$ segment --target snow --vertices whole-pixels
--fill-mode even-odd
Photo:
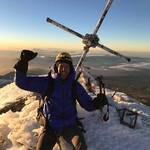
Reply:
[[[85,119],[81,120],[86,131],[84,134],[88,148],[88,150],[136,150],[149,150],[150,146],[150,107],[143,104],[130,97],[124,93],[118,92],[112,98],[114,91],[110,90],[111,89],[106,89],[106,94],[111,105],[109,109],[109,120],[106,122],[101,120],[100,115],[100,111],[98,110],[92,112],[88,112],[84,110],[77,104],[78,113],[78,117],[84,117]],[[39,134],[42,128],[40,127],[35,118],[38,105],[38,101],[33,93],[19,89],[14,83],[11,83],[0,89],[0,109],[10,104],[20,100],[22,98],[26,98],[26,104],[24,108],[19,112],[15,112],[9,111],[0,115],[0,150],[35,150],[35,149]],[[118,111],[117,113],[116,108],[126,108],[138,113],[138,116],[135,128],[131,128],[124,124],[120,124]],[[63,150],[67,150],[71,149],[70,145],[69,145],[61,138],[61,146]],[[53,150],[59,150],[58,145],[56,144]],[[92,93],[88,94],[93,97],[96,96]],[[106,109],[104,107],[104,112]]]

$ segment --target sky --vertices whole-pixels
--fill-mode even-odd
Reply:
[[[87,144],[88,150],[99,150],[97,149],[106,150],[149,150],[150,144],[149,140],[150,134],[150,107],[147,106],[130,97],[126,94],[118,91],[112,99],[113,90],[106,89],[106,95],[111,106],[109,108],[109,120],[106,122],[101,120],[101,115],[99,110],[88,112],[83,109],[77,104],[78,117],[85,117],[82,121],[86,133],[83,133]],[[0,150],[26,150],[30,149],[35,150],[37,142],[41,129],[35,118],[39,102],[36,97],[32,92],[26,91],[19,89],[13,82],[0,89],[0,109],[22,99],[26,99],[26,104],[24,108],[19,112],[15,112],[9,111],[0,115]],[[117,113],[116,109],[123,109],[125,108],[138,113],[137,122],[136,120],[135,128],[131,128],[126,125],[120,123],[119,119],[120,119],[118,112]],[[60,142],[62,150],[68,150],[72,149],[61,137]],[[134,116],[128,116],[129,111],[125,116],[124,119],[125,122],[129,122],[133,119],[132,126],[135,120]],[[84,80],[80,80],[83,86],[85,87],[84,81],[91,77],[89,73]],[[53,150],[59,150],[57,143]],[[92,93],[89,93],[90,96],[94,98],[96,96]],[[104,107],[102,112],[106,112],[106,107]],[[90,81],[93,82],[93,80]]]
[[[106,5],[107,0],[91,0],[93,1],[81,0],[72,1],[68,0],[43,0],[45,1],[37,0],[1,0],[0,3],[0,50],[11,50],[34,49],[40,49],[45,50],[50,49],[77,50],[82,50],[84,45],[82,43],[82,39],[79,38],[51,24],[46,22],[46,18],[48,17],[61,24],[66,26],[83,35],[87,33],[92,34],[99,19]],[[150,0],[128,0],[124,1],[118,0],[114,0],[104,20],[97,33],[100,40],[99,42],[104,45],[114,50],[119,51],[149,51],[150,45]],[[97,48],[95,50],[99,49],[101,48]]]

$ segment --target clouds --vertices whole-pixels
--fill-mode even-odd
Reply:
[[[150,63],[148,62],[138,62],[140,63],[126,64],[124,63],[119,65],[108,67],[112,69],[113,69],[113,68],[121,70],[132,71],[139,71],[141,69],[145,69],[149,70],[150,68]]]
[[[131,56],[131,61],[127,63],[123,60],[115,56],[113,56],[102,51],[96,50],[90,50],[88,53],[84,62],[84,65],[91,68],[94,71],[101,72],[105,73],[105,71],[115,71],[117,70],[123,72],[129,72],[145,70],[146,71],[150,69],[150,62],[149,57],[150,59],[150,53],[146,53],[144,52],[140,53],[128,52],[121,52],[124,54]],[[55,59],[56,55],[60,52],[65,51],[69,52],[73,58],[74,65],[76,65],[79,60],[79,59],[82,54],[82,50],[78,51],[74,51],[63,49],[57,49],[50,48],[45,50],[41,49],[34,48],[33,51],[38,53],[37,57],[33,60],[29,62],[29,71],[36,73],[37,71],[39,74],[42,69],[41,73],[47,73],[50,66],[53,66]],[[0,71],[0,75],[3,75],[9,72],[10,72],[14,71],[13,67],[14,65],[17,61],[19,59],[21,50],[19,51],[0,51],[0,66],[1,70]]]

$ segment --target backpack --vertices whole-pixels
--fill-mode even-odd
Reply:
[[[37,110],[37,114],[36,119],[40,125],[44,127],[45,128],[47,128],[48,125],[47,124],[48,120],[47,119],[44,115],[43,112],[43,108],[44,104],[49,98],[52,92],[54,84],[54,80],[49,73],[49,83],[48,88],[43,102],[41,105],[41,98],[39,101],[39,106]],[[74,80],[72,84],[72,98],[76,106],[76,82],[78,81]],[[82,123],[83,122],[79,121],[85,118],[80,118],[76,117],[76,123],[81,130],[82,132],[86,132],[84,128],[83,127]]]

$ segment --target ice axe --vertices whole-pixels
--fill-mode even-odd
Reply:
[[[103,77],[102,75],[100,76],[99,76],[94,80],[97,80],[99,88],[99,94],[98,92],[97,97],[101,94],[105,94],[105,85],[102,81]],[[105,122],[108,121],[109,117],[109,104],[107,100],[108,105],[107,103],[107,110],[105,114],[103,116],[103,107],[102,105],[100,109],[101,117],[102,122],[104,119]]]

